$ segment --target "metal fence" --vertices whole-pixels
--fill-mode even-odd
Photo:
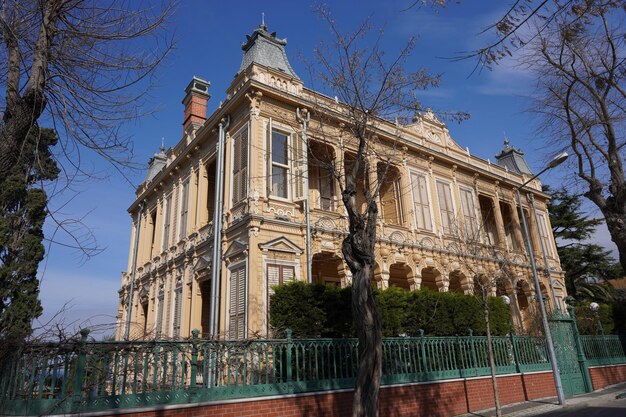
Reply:
[[[80,341],[63,344],[29,345],[0,367],[0,415],[31,415],[73,413],[108,409],[297,393],[354,387],[358,364],[358,343],[356,339],[260,339],[240,341],[214,341],[196,338],[176,341],[88,342],[85,333]],[[490,374],[486,337],[470,335],[461,337],[442,337],[386,338],[383,342],[383,385],[485,375]],[[497,374],[550,370],[544,342],[531,336],[512,336],[492,337]],[[622,343],[620,352],[614,344],[615,337],[607,336],[605,343],[586,336],[584,345],[600,360],[610,355],[612,361],[626,363]]]
[[[626,335],[598,335],[594,336],[586,335],[582,335],[581,341],[585,355],[588,361],[589,365],[594,366],[601,365],[626,364]]]

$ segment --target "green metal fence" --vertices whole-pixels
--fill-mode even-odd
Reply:
[[[280,339],[233,341],[214,341],[195,338],[177,341],[88,342],[85,333],[81,341],[63,344],[29,345],[0,367],[0,415],[31,415],[73,413],[110,409],[296,393],[353,387],[358,365],[358,342],[354,339]],[[385,338],[383,342],[383,384],[403,383],[487,375],[489,371],[486,337],[469,335],[462,337]],[[498,374],[546,370],[550,369],[543,341],[527,336],[492,337],[496,368]],[[592,350],[602,357],[604,350]],[[616,353],[613,360],[619,361],[620,356]],[[610,353],[613,345],[607,342]],[[621,358],[626,363],[622,349]]]
[[[601,365],[626,364],[626,335],[598,335],[594,336],[586,335],[582,335],[581,341],[588,363],[593,366]]]

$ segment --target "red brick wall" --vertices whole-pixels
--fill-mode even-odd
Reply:
[[[607,386],[626,381],[626,365],[617,365],[613,366],[605,366],[591,367],[589,368],[593,389],[596,390]]]
[[[445,382],[385,387],[380,392],[380,416],[445,417],[494,407],[493,394],[490,377]],[[124,417],[279,417],[325,417],[350,415],[352,396],[352,391],[325,393],[314,395],[302,395],[276,399],[260,399],[235,403],[219,404],[124,414]],[[518,374],[498,377],[501,404],[515,403],[555,395],[552,374],[548,372],[524,375]],[[124,413],[120,409],[116,414]]]

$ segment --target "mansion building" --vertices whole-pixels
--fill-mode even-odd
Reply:
[[[210,83],[194,76],[184,92],[183,136],[175,147],[160,152],[150,160],[145,181],[137,188],[136,199],[128,209],[133,222],[127,272],[122,273],[116,338],[189,338],[194,328],[204,337],[232,339],[271,335],[268,318],[270,296],[275,285],[295,280],[343,286],[351,285],[351,273],[342,258],[341,244],[349,229],[338,183],[320,158],[344,170],[350,164],[356,149],[348,139],[329,140],[321,135],[320,114],[334,127],[341,123],[343,103],[306,88],[287,60],[284,41],[262,25],[246,38],[241,66],[218,109],[207,118]],[[493,163],[470,154],[450,137],[447,127],[430,111],[418,114],[409,124],[381,120],[376,127],[377,147],[388,147],[390,160],[378,161],[375,154],[368,158],[371,185],[382,170],[387,175],[380,185],[375,270],[372,285],[382,289],[393,285],[410,291],[421,288],[468,293],[475,291],[474,276],[497,272],[500,259],[506,259],[509,278],[490,289],[492,295],[508,295],[515,325],[520,329],[528,327],[536,304],[532,272],[521,227],[521,215],[526,217],[541,281],[541,291],[551,307],[561,306],[566,293],[546,205],[548,199],[536,178],[522,190],[523,210],[519,210],[514,190],[533,176],[520,152],[507,142]],[[492,247],[499,255],[478,264],[477,257],[459,245],[455,230],[472,231],[477,235],[473,246]]]

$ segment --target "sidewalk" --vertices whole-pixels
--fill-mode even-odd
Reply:
[[[607,403],[615,400],[616,396],[622,393],[626,392],[626,383],[621,383],[606,388],[589,393],[579,395],[572,397],[566,399],[566,404],[562,406],[558,405],[556,397],[541,399],[502,407],[502,415],[508,417],[520,417],[539,416],[547,413],[573,411],[580,408],[595,404]],[[457,417],[491,417],[496,415],[495,409],[489,409],[461,415]]]

